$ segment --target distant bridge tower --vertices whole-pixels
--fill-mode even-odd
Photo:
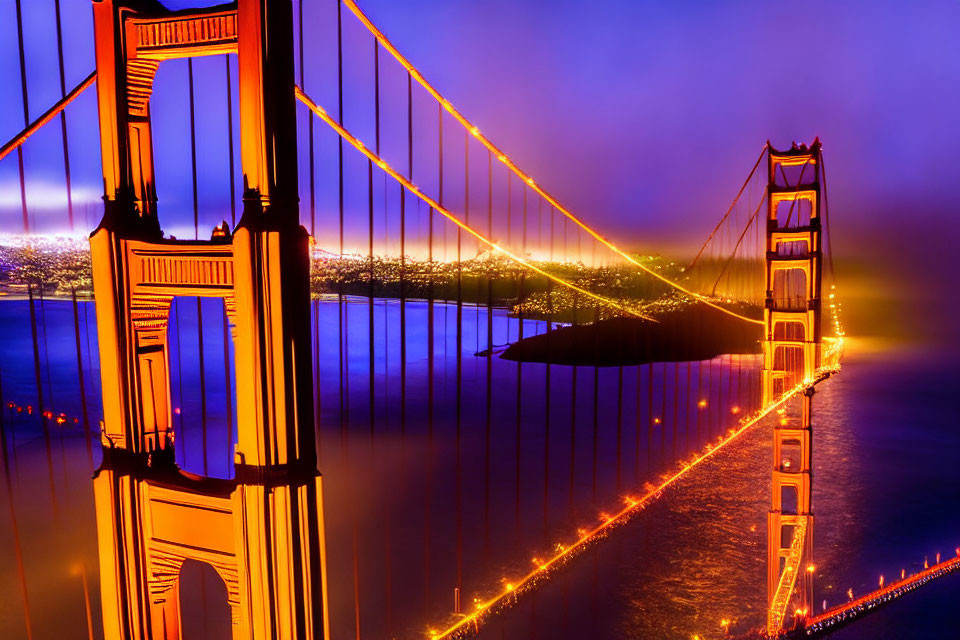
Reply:
[[[309,639],[327,637],[325,567],[320,479],[316,466],[309,323],[308,236],[299,224],[294,89],[292,6],[290,0],[244,0],[208,9],[170,13],[154,0],[93,0],[105,214],[91,241],[104,408],[102,434],[104,461],[94,478],[104,630],[107,640],[177,640],[180,636],[178,589],[180,568],[187,558],[209,563],[226,583],[234,639]],[[244,180],[243,215],[236,229],[204,242],[164,239],[159,224],[152,157],[150,103],[154,73],[164,59],[226,53],[238,54],[240,123]],[[222,298],[231,322],[236,358],[237,433],[234,480],[222,480],[186,474],[175,466],[170,402],[167,322],[174,296],[205,296]]]
[[[789,151],[778,151],[768,146],[768,196],[764,365],[762,379],[763,406],[767,406],[798,385],[805,385],[798,417],[782,412],[774,430],[772,494],[772,504],[768,519],[768,634],[774,635],[782,630],[787,613],[805,617],[812,613],[813,546],[812,477],[812,415],[813,381],[820,363],[821,323],[821,274],[822,270],[820,200],[821,144],[817,139],[810,147],[795,144]]]

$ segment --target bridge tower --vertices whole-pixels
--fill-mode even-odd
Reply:
[[[104,630],[107,640],[177,640],[180,636],[178,589],[180,568],[187,558],[209,563],[226,583],[234,639],[307,639],[328,637],[321,487],[316,461],[310,357],[308,236],[299,224],[294,89],[292,6],[290,0],[243,0],[206,9],[171,12],[154,0],[93,0],[104,194],[104,217],[90,237],[104,404],[102,431],[103,461],[94,478]],[[233,52],[238,56],[241,154],[244,179],[243,214],[235,230],[223,229],[208,241],[180,241],[164,237],[159,220],[152,158],[150,104],[154,74],[163,60]],[[199,477],[180,470],[174,462],[167,328],[171,300],[176,296],[214,296],[224,301],[234,340],[237,426],[233,480]]]
[[[762,377],[763,406],[768,406],[799,385],[805,387],[799,398],[801,405],[795,416],[784,407],[774,431],[771,511],[768,517],[768,634],[775,635],[783,629],[787,613],[799,613],[798,618],[812,614],[813,545],[812,474],[812,404],[816,371],[820,364],[822,260],[820,206],[821,144],[816,139],[810,147],[795,144],[788,151],[779,151],[768,145],[768,186],[764,365]]]

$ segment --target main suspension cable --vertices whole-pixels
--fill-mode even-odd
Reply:
[[[760,164],[768,147],[768,143],[764,143],[756,161],[744,182],[727,210],[715,227],[710,233],[702,246],[696,255],[684,271],[689,272],[695,265],[717,232],[728,218],[742,195]]]
[[[438,202],[423,192],[419,188],[367,147],[304,93],[300,87],[295,87],[296,98],[338,133],[341,139],[348,142],[384,171],[435,210],[453,223],[459,228],[521,265],[565,287],[594,299],[603,304],[639,318],[653,321],[653,318],[634,309],[603,296],[592,292],[542,269],[531,262],[501,246],[466,224]]]
[[[532,177],[524,173],[507,155],[480,132],[479,128],[468,120],[426,80],[417,68],[399,52],[399,51],[362,11],[354,0],[341,0],[341,4],[347,7],[381,44],[440,105],[527,185],[564,215],[596,240],[627,261],[660,281],[701,302],[736,318],[755,324],[764,325],[763,321],[742,315],[713,302],[706,297],[689,289],[648,267],[634,257],[619,248],[572,213],[534,181]]]
[[[0,148],[0,161],[13,150],[18,147],[33,134],[56,116],[70,103],[93,84],[98,73],[94,70],[65,96],[1,147]]]

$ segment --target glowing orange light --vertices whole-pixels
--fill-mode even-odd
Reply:
[[[698,407],[702,409],[707,407],[707,400],[705,399],[701,399],[698,403]]]
[[[733,415],[737,415],[739,414],[741,410],[739,406],[733,406],[730,411]]]

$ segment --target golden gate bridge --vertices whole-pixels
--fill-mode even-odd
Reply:
[[[59,7],[57,22],[61,99],[35,118],[29,109],[20,2],[16,8],[25,128],[0,148],[0,159],[17,154],[23,234],[32,233],[23,149],[46,124],[60,120],[68,228],[74,229],[67,123],[68,107],[90,87],[97,85],[106,215],[91,237],[102,363],[118,356],[115,373],[105,367],[105,462],[97,476],[115,482],[133,465],[148,491],[174,486],[163,499],[181,509],[170,522],[206,511],[223,514],[207,523],[224,537],[201,552],[227,582],[237,637],[258,637],[257,599],[243,595],[243,570],[256,564],[257,553],[224,562],[231,523],[242,512],[268,522],[277,515],[255,506],[250,487],[284,488],[307,515],[282,533],[304,544],[305,558],[287,550],[303,584],[261,586],[286,607],[298,634],[326,631],[327,619],[320,488],[311,434],[290,425],[320,416],[302,394],[320,400],[302,360],[307,350],[298,291],[307,285],[296,227],[309,227],[313,261],[341,274],[326,285],[343,302],[347,294],[366,294],[372,328],[375,298],[391,290],[402,306],[412,297],[429,300],[428,343],[433,349],[433,300],[455,302],[458,348],[463,341],[464,308],[486,306],[488,323],[481,357],[494,357],[493,308],[515,299],[518,345],[524,343],[524,317],[546,320],[548,337],[581,325],[631,317],[641,340],[636,362],[654,363],[653,327],[702,340],[720,319],[741,324],[761,348],[755,391],[729,410],[729,426],[708,439],[700,426],[686,458],[673,442],[677,467],[631,492],[597,524],[558,541],[533,559],[533,568],[430,627],[430,639],[463,636],[534,588],[559,567],[639,513],[700,464],[756,425],[774,423],[773,487],[768,526],[766,635],[817,634],[955,568],[955,558],[814,616],[812,469],[813,398],[816,385],[839,370],[844,344],[830,250],[825,168],[819,140],[782,151],[765,144],[734,199],[690,262],[683,265],[623,250],[562,204],[447,100],[351,0],[336,1],[336,105],[322,105],[308,88],[312,60],[303,3],[251,0],[202,9],[171,12],[151,0],[105,0],[95,3],[97,69],[67,91]],[[172,298],[210,295],[225,300],[224,335],[231,331],[237,353],[237,482],[230,485],[189,477],[163,460],[175,447],[174,413],[170,404],[167,320]],[[152,136],[151,100],[155,76],[163,60],[188,59],[194,241],[177,240],[161,232]],[[230,223],[214,229],[210,241],[201,241],[194,57],[223,56],[227,93]],[[176,617],[176,602],[166,596],[186,552],[146,545],[136,550],[106,534],[100,548],[115,548],[118,575],[135,570],[125,555],[141,553],[155,572],[145,579],[152,598],[142,637],[154,637]],[[345,107],[347,69],[369,62],[367,105],[373,120],[350,122]],[[98,520],[144,508],[98,479]],[[128,617],[136,597],[129,586],[104,580],[103,601],[116,603],[104,628]],[[344,42],[348,29],[367,36],[369,49],[348,64]],[[647,440],[667,414],[666,385],[660,416],[648,402]],[[743,362],[721,361],[720,380],[741,379]],[[458,443],[463,400],[459,380],[462,348],[457,350],[456,424]],[[320,335],[314,327],[312,377],[317,378]],[[372,337],[369,356],[371,407],[376,366]],[[237,220],[237,171],[242,172],[242,216]],[[406,366],[406,322],[400,321],[401,362]],[[178,549],[191,546],[190,534],[177,528]],[[334,155],[323,160],[317,147],[333,140]],[[40,397],[36,406],[46,420],[56,419]],[[313,611],[297,610],[314,597],[324,602]],[[272,415],[287,398],[287,418]],[[346,341],[343,314],[336,339]],[[285,292],[272,304],[271,286]],[[427,416],[432,428],[434,403],[431,395]],[[456,591],[463,589],[459,556]],[[681,371],[674,365],[675,396]],[[284,321],[271,328],[272,313]],[[289,337],[296,348],[280,348]],[[245,530],[245,544],[257,536]]]

